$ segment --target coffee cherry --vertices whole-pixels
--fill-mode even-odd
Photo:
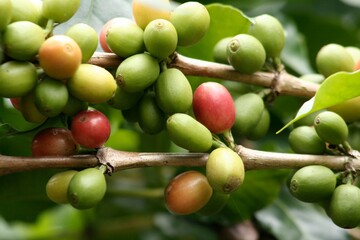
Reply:
[[[45,116],[50,117],[54,117],[58,115],[62,112],[64,108],[67,103],[69,94],[66,85],[59,81],[46,76],[35,88],[35,103],[38,110]]]
[[[331,144],[341,144],[345,142],[348,136],[348,128],[346,122],[337,114],[333,112],[329,111],[324,111],[319,114],[315,117],[314,124],[315,129],[320,138],[324,141]]]
[[[228,194],[237,190],[239,186],[243,183],[245,176],[245,171],[243,162],[239,155],[232,150],[228,148],[221,147],[212,151],[210,154],[206,164],[206,175],[210,184],[214,190],[224,194]]]
[[[144,36],[143,29],[139,27],[136,23],[126,18],[117,18],[108,23],[105,37],[106,39],[106,43],[110,50],[122,58],[126,58],[133,55],[143,52],[145,48],[144,43]]]
[[[39,50],[39,61],[40,65],[43,69],[46,74],[56,79],[63,80],[72,77],[80,65],[82,60],[82,53],[80,48],[78,44],[71,37],[64,35],[55,35],[45,40],[45,41],[41,46]]]
[[[263,14],[258,16],[253,19],[254,23],[250,27],[248,33],[256,38],[260,41],[264,48],[266,53],[266,58],[276,58],[280,57],[281,52],[285,45],[285,32],[281,23],[276,18],[272,16],[267,14]]]
[[[320,138],[316,132],[315,128],[312,126],[301,126],[294,128],[290,133],[288,139],[291,148],[295,153],[304,154],[322,154],[325,152],[326,148],[326,143]]]
[[[195,152],[206,152],[211,148],[212,144],[212,135],[210,131],[203,125],[195,119],[187,114],[181,113],[175,113],[168,118],[166,123],[168,135],[169,135],[169,139],[179,146],[190,151]]]
[[[95,207],[103,198],[105,194],[107,186],[106,185],[106,180],[103,172],[98,169],[94,168],[89,168],[82,170],[75,174],[72,178],[69,184],[68,188],[67,197],[69,202],[74,208],[79,209],[87,209]]]
[[[66,171],[60,172],[53,175],[48,181],[46,185],[46,193],[49,199],[54,202],[58,204],[64,204],[68,203],[67,193],[68,191],[69,184],[74,175],[79,171],[73,170],[68,170]]]
[[[153,20],[158,19],[162,19],[169,20],[170,18],[171,11],[170,4],[169,0],[154,0],[150,1],[146,0],[133,0],[132,3],[132,12],[137,25],[143,29]]]
[[[349,52],[352,57],[354,61],[354,63],[358,63],[360,60],[360,48],[353,46],[348,46],[344,48]],[[354,68],[354,70],[358,70],[356,69]]]
[[[332,170],[324,166],[318,165],[309,165],[301,168],[295,172],[290,181],[289,186],[290,193],[298,199],[305,202],[318,202],[326,199],[330,197],[334,191],[336,186],[336,175],[332,171]]]
[[[186,77],[180,70],[173,68],[164,71],[160,74],[155,84],[156,101],[159,106],[165,113],[170,114],[181,112],[185,112],[189,110],[192,104],[193,96],[191,85]]]
[[[123,88],[119,87],[118,86],[112,98],[107,101],[108,104],[112,107],[117,109],[124,110],[129,109],[135,106],[138,101],[139,103],[139,101],[144,94],[144,91],[129,93],[131,92],[126,92]]]
[[[42,9],[44,17],[48,19],[54,20],[55,22],[62,23],[67,21],[76,13],[80,6],[80,0],[43,0],[43,7]]]
[[[215,45],[213,51],[213,58],[215,62],[226,64],[229,64],[228,59],[227,51],[227,47],[232,38],[233,37],[227,37],[218,41]]]
[[[219,83],[213,82],[207,82],[199,85],[194,93],[193,102],[193,109],[196,119],[207,127],[211,132],[216,133],[220,133],[224,132],[228,130],[233,126],[235,119],[235,108],[233,100],[231,95],[225,87]]]
[[[77,43],[81,50],[82,56],[82,60],[80,62],[85,63],[89,60],[96,50],[98,45],[98,38],[97,33],[95,29],[89,25],[84,23],[79,23],[72,26],[66,31],[65,35],[71,37]]]
[[[167,20],[163,19],[157,19],[150,22],[146,27],[144,31],[144,40],[145,46],[148,52],[153,56],[161,60],[165,59],[170,55],[176,50],[178,38],[176,30],[172,23]]]
[[[37,107],[35,101],[35,93],[36,92],[32,91],[31,92],[21,97],[20,106],[21,111],[22,115],[26,121],[34,123],[42,123],[48,118],[40,112]]]
[[[196,212],[206,205],[212,195],[213,190],[209,184],[207,179],[202,173],[192,170],[190,171],[184,172],[178,175],[169,182],[165,189],[165,203],[167,208],[171,213],[181,215],[186,215],[191,214]]]
[[[138,92],[142,91],[154,83],[158,77],[160,73],[160,68],[157,60],[153,57],[148,54],[144,53],[140,53],[127,58],[122,62],[120,64],[116,72],[116,78],[118,85],[126,91],[131,92]]]
[[[261,114],[262,114],[265,108],[263,100],[258,94],[252,93],[246,93],[236,98],[234,102],[236,110],[236,115],[235,122],[233,128],[233,132],[235,136],[249,136],[254,130],[261,118]]]
[[[75,97],[83,101],[91,103],[103,103],[107,101],[112,97],[116,90],[117,86],[116,82],[113,76],[110,72],[103,68],[99,66],[91,64],[81,64],[76,71],[72,77],[67,81],[67,85],[70,93]]]
[[[318,71],[326,77],[338,72],[343,71],[350,72],[354,70],[355,63],[350,53],[342,46],[338,44],[331,43],[326,45],[321,48],[317,54],[316,59],[316,64]]]
[[[32,156],[36,157],[49,156],[68,156],[77,154],[78,146],[72,136],[71,130],[64,128],[56,128],[50,127],[52,128],[46,128],[37,133],[33,138],[31,148],[32,152]]]
[[[26,21],[20,21],[18,22],[14,22],[7,25],[3,33],[2,39],[5,48],[5,53],[12,58],[22,61],[29,61],[34,60],[39,51],[40,46],[42,45],[45,40],[45,31],[38,25],[32,22]]]
[[[210,16],[205,6],[198,2],[194,2],[190,1],[177,6],[171,14],[171,22],[174,26],[177,32],[178,36],[178,46],[190,46],[195,44],[200,41],[207,32],[210,25]]]
[[[349,184],[342,184],[335,189],[330,201],[327,211],[329,216],[336,225],[342,228],[353,228],[357,227],[360,223],[360,190],[357,186]]]
[[[266,54],[265,50],[260,41],[256,38],[250,35],[246,34],[239,34],[231,39],[227,47],[228,60],[231,65],[239,72],[244,73],[251,74],[261,69],[265,62]]]
[[[36,85],[37,81],[37,74],[36,67],[32,63],[28,62],[12,61],[7,62],[0,65],[0,96],[3,97],[14,98],[23,96],[30,92]]]
[[[261,115],[259,120],[253,131],[250,132],[247,136],[248,139],[252,140],[256,140],[260,139],[266,135],[269,129],[270,125],[270,114],[269,112],[265,107],[264,110]]]
[[[0,2],[0,9],[2,9],[2,13],[0,16],[0,31],[1,33],[10,22],[12,15],[12,1],[10,0],[3,0],[1,1]]]
[[[162,131],[166,126],[166,117],[164,113],[158,106],[156,103],[155,94],[153,93],[149,93],[145,95],[144,95],[140,101],[137,107],[138,107],[138,120],[140,128],[146,133],[149,134],[156,134]]]
[[[197,214],[204,216],[209,216],[214,215],[220,212],[224,207],[227,203],[230,197],[230,194],[225,194],[215,191],[214,190],[211,197],[204,207],[202,207],[198,212],[197,210]]]
[[[104,144],[108,139],[110,135],[111,129],[110,123],[108,119],[102,112],[95,110],[85,110],[87,111],[82,111],[76,114],[73,118],[71,122],[71,127],[70,129],[74,139],[79,144],[88,148],[98,148],[104,145]]]

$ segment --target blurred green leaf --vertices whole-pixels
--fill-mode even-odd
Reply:
[[[245,177],[245,182],[241,185],[237,191],[231,194],[229,201],[227,205],[221,213],[221,214],[225,214],[227,219],[231,219],[233,222],[237,222],[245,220],[251,218],[255,212],[263,208],[271,203],[277,198],[280,192],[281,186],[284,181],[289,173],[287,170],[255,170],[251,171],[247,171]]]
[[[346,231],[336,226],[324,212],[320,207],[313,204],[305,203],[299,201],[289,194],[286,188],[284,188],[279,199],[276,199],[273,204],[255,214],[257,220],[263,228],[270,231],[278,240],[316,240],[320,239],[333,240],[346,240],[350,239]]]
[[[8,221],[23,221],[30,222],[35,220],[40,212],[54,205],[47,197],[46,194],[45,187],[48,180],[55,172],[54,170],[43,170],[39,171],[16,173],[8,175],[0,176],[0,215]]]

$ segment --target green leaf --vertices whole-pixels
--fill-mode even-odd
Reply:
[[[284,188],[279,199],[275,200],[273,204],[262,210],[256,213],[255,217],[262,226],[264,228],[270,232],[279,240],[297,239],[302,240],[302,239],[311,240],[323,239],[332,240],[345,240],[350,239],[345,230],[338,227],[327,217],[320,207],[313,204],[305,203],[299,201],[290,195],[286,188]]]
[[[343,102],[350,99],[360,96],[360,71],[350,72],[339,72],[328,77],[321,85],[317,91],[314,97],[309,100],[303,104],[298,113],[296,117],[288,123],[281,129],[276,133],[279,133],[292,124],[302,118],[312,113],[335,105]]]
[[[236,192],[232,193],[228,203],[221,213],[224,214],[225,218],[230,219],[235,222],[245,220],[251,218],[255,212],[263,208],[271,203],[277,198],[280,192],[281,185],[290,172],[286,170],[256,170],[246,172],[245,179],[244,183],[240,187]]]
[[[53,170],[42,170],[40,171],[36,171],[20,173],[16,173],[0,177],[0,214],[8,221],[34,221],[39,213],[49,207],[55,205],[47,198],[45,188],[48,179],[56,172]]]

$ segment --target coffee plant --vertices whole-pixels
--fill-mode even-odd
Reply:
[[[284,0],[247,2],[225,1],[217,4],[211,1],[127,0],[118,1],[42,0],[0,0],[0,239],[248,239],[359,239],[360,211],[360,125],[360,51],[358,2],[349,0],[336,2],[312,0],[310,4]],[[316,18],[321,12],[327,16],[320,21]],[[328,20],[333,14],[338,24]]]

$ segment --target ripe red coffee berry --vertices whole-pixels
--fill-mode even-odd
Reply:
[[[52,156],[68,156],[73,155],[77,153],[78,147],[72,136],[71,131],[66,128],[46,128],[37,133],[32,140],[32,144],[31,148],[33,157]]]
[[[95,110],[84,110],[86,111],[81,111],[75,115],[71,123],[71,131],[76,142],[81,145],[88,148],[98,148],[102,146],[108,139],[110,135],[111,130],[110,123],[108,119],[104,114],[99,111]]]
[[[204,125],[212,132],[216,134],[224,132],[232,127],[235,121],[235,108],[233,100],[231,95],[225,87],[219,83],[215,82],[207,82],[203,83],[195,90],[193,100],[193,109],[196,119]]]

